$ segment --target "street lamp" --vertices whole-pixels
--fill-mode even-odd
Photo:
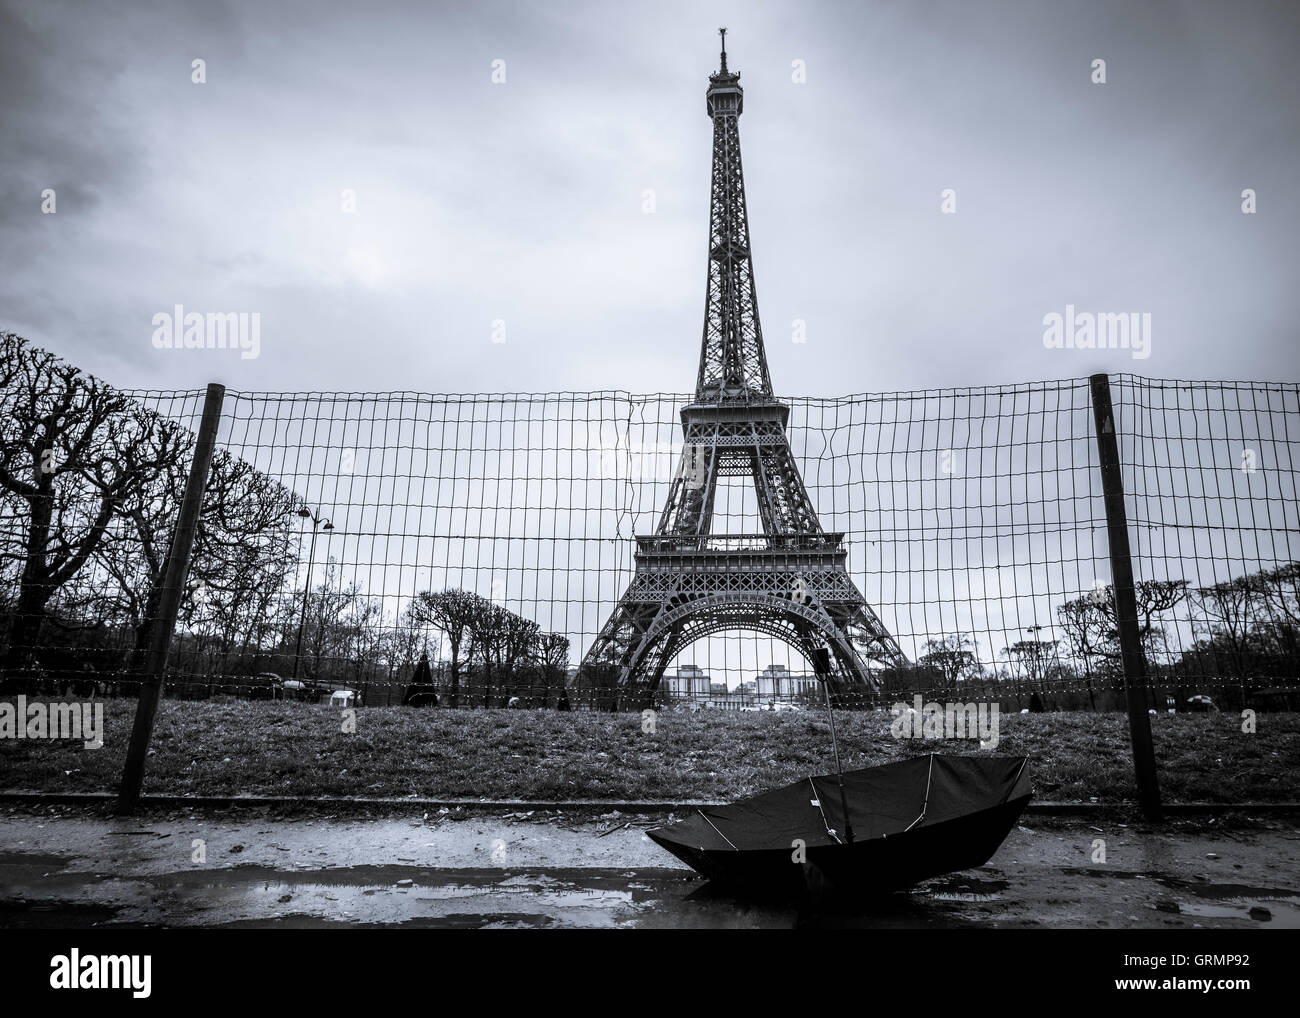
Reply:
[[[313,525],[312,538],[310,545],[305,589],[295,652],[292,677],[295,681],[298,677],[300,662],[301,648],[305,624],[305,619],[310,592],[312,571],[317,533],[323,523],[323,530],[333,530],[333,523],[322,517],[318,517],[305,505],[297,511],[297,515],[302,518],[311,520]]]

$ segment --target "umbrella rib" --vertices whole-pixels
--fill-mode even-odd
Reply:
[[[910,830],[923,819],[928,808],[928,800],[930,792],[934,757],[933,752],[929,757],[929,766],[927,774],[927,784],[921,812],[904,831],[904,833]]]
[[[1028,761],[1028,756],[1022,758],[1021,765],[1016,774],[1015,778],[1010,782],[1007,792],[1002,801],[1006,802],[1015,788]]]
[[[843,844],[841,840],[830,826],[825,815],[824,810],[821,805],[821,796],[818,792],[811,776],[808,780],[813,791],[814,801],[817,805],[822,817],[823,822],[829,836],[838,843]]]
[[[720,837],[722,837],[733,850],[740,851],[736,847],[712,822],[702,811],[697,809],[697,811],[706,821]]]

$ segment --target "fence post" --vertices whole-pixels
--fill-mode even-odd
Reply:
[[[1120,462],[1108,375],[1099,373],[1090,376],[1090,383],[1106,516],[1116,623],[1119,637],[1136,780],[1143,815],[1150,821],[1161,820],[1161,803],[1147,703],[1145,659],[1140,637]]]
[[[225,393],[224,385],[210,383],[207,388],[194,454],[176,524],[172,536],[160,586],[158,617],[152,632],[142,674],[136,716],[124,767],[117,806],[119,812],[130,812],[137,805],[141,790],[148,748],[155,722],[162,682],[183,590],[188,573],[193,542],[207,482]]]

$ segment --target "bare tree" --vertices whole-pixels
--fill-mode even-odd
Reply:
[[[452,707],[458,706],[460,691],[460,664],[462,647],[473,639],[473,627],[477,619],[484,614],[486,601],[477,594],[457,589],[447,589],[440,592],[425,591],[417,594],[406,612],[407,619],[412,625],[437,628],[445,635],[450,652],[450,681],[449,702]]]
[[[1258,615],[1261,586],[1256,577],[1239,577],[1209,586],[1196,588],[1192,593],[1194,631],[1214,641],[1217,646],[1226,650],[1228,660],[1237,678],[1244,681],[1251,650],[1251,628]]]
[[[542,706],[548,706],[552,689],[562,688],[565,682],[569,663],[570,641],[568,637],[559,633],[542,633],[538,639],[536,653],[543,683],[542,698]]]
[[[276,613],[285,595],[285,584],[298,558],[290,523],[296,499],[291,490],[245,462],[219,449],[214,457],[196,531],[187,586],[181,604],[180,617],[187,625],[203,625],[214,631],[225,655],[240,641],[260,649],[265,638],[277,628]],[[185,485],[191,451],[189,445],[179,462],[169,466],[130,503],[119,505],[118,518],[95,553],[95,564],[112,578],[114,591],[107,592],[135,629],[135,654],[143,654],[157,619],[167,544]]]
[[[519,667],[532,662],[536,657],[538,641],[541,635],[540,626],[536,622],[502,608],[500,639],[500,657],[502,685],[506,687],[506,696],[517,681]]]
[[[486,599],[478,597],[478,609],[470,623],[473,645],[481,657],[483,665],[483,707],[490,707],[494,676],[494,667],[502,660],[504,639],[510,613],[500,606]]]
[[[413,622],[408,610],[395,625],[386,628],[382,634],[380,654],[387,665],[389,683],[407,680],[414,670],[422,654],[427,655],[435,662],[440,658],[441,640],[437,635],[430,638],[426,625],[418,625]]]
[[[1032,686],[1040,690],[1051,669],[1051,664],[1056,656],[1056,647],[1060,641],[1033,638],[1018,641],[1003,648],[1002,655],[1019,664]]]
[[[32,659],[52,596],[83,568],[102,540],[119,506],[133,502],[154,478],[180,460],[189,434],[181,427],[158,417],[118,392],[11,333],[0,334],[0,488],[16,498],[20,513],[22,566],[8,649],[3,662],[6,671],[22,668]]]
[[[962,677],[979,668],[975,653],[976,643],[970,635],[960,633],[927,639],[924,645],[927,652],[918,658],[918,663],[936,669],[940,673],[945,688],[952,688]]]
[[[1109,675],[1118,674],[1122,659],[1115,613],[1113,588],[1106,586],[1098,588],[1089,594],[1057,606],[1056,614],[1072,651],[1084,664],[1086,673],[1090,678],[1095,661],[1099,671]],[[1135,585],[1139,637],[1149,661],[1153,659],[1164,632],[1159,622],[1162,616],[1187,598],[1188,581],[1187,580],[1141,581]]]
[[[1300,660],[1300,562],[1294,561],[1270,570],[1262,571],[1257,577],[1258,590],[1260,602],[1260,626],[1269,632],[1275,642],[1275,646],[1291,661]]]

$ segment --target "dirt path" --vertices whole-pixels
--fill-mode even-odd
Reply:
[[[1075,927],[1300,927],[1300,828],[1292,822],[1222,824],[1208,820],[1175,824],[1163,831],[1108,822],[1036,818],[1014,830],[992,861],[980,869],[933,880],[864,914],[815,913],[782,906],[760,906],[717,895],[642,834],[663,817],[520,814],[457,818],[456,813],[376,819],[175,814],[120,820],[71,811],[42,814],[12,810],[0,814],[0,926],[25,928],[106,925],[240,925],[579,926],[759,927],[805,925],[916,927],[959,925]]]

